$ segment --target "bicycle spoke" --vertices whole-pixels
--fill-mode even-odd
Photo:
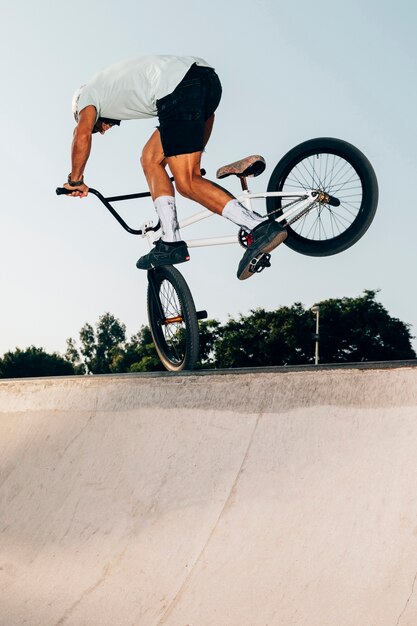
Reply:
[[[176,321],[161,325],[161,330],[168,348],[171,353],[171,358],[179,363],[183,360],[184,354],[184,340],[182,336],[185,323]],[[175,290],[169,281],[164,281],[161,282],[159,295],[161,304],[164,314],[165,320],[182,318],[181,306]]]
[[[307,177],[305,175],[297,165],[294,171],[292,172],[293,176],[295,176],[297,170],[297,173],[298,177],[294,179],[294,181],[299,189],[301,186],[301,188],[306,189],[310,187],[310,174],[308,170],[306,171]],[[304,182],[301,181],[304,180]]]
[[[323,203],[315,203],[306,209],[302,208],[299,216],[296,214],[289,217],[289,223],[291,227],[299,236],[312,240],[322,240],[331,239],[346,231],[356,218],[361,207],[363,196],[362,183],[356,171],[348,161],[332,153],[321,153],[308,156],[293,167],[282,188],[283,193],[298,189],[305,190],[320,190],[340,200],[340,205],[336,207]],[[294,201],[281,198],[281,209],[284,214],[294,207]]]

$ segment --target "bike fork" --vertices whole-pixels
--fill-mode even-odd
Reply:
[[[148,282],[152,296],[154,302],[156,307],[158,319],[159,324],[163,324],[165,320],[165,316],[160,300],[158,290],[156,285],[155,276],[155,271],[156,270],[152,269],[147,271]]]
[[[183,319],[182,315],[177,316],[172,318],[167,318],[164,312],[160,299],[159,294],[156,283],[155,276],[155,268],[147,271],[148,281],[154,302],[155,302],[158,322],[161,326],[166,326],[173,323],[182,323]],[[208,315],[206,310],[196,311],[197,320],[207,319]]]

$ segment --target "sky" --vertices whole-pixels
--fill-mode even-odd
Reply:
[[[260,307],[270,310],[299,301],[307,307],[326,298],[357,297],[366,289],[380,289],[378,299],[392,315],[411,325],[412,334],[417,336],[417,294],[415,287],[417,209],[412,199],[416,168],[417,52],[417,5],[411,0],[292,0],[212,0],[208,3],[186,0],[150,2],[97,0],[64,2],[57,0],[0,0],[1,120],[0,162],[2,175],[0,247],[1,319],[0,353],[32,345],[64,354],[68,337],[76,338],[85,322],[95,324],[103,313],[110,312],[126,324],[129,337],[146,323],[146,273],[135,269],[136,259],[148,251],[146,240],[125,233],[93,195],[81,200],[55,196],[55,187],[63,185],[70,170],[70,148],[74,123],[71,113],[72,92],[100,69],[127,58],[149,54],[182,54],[202,57],[215,67],[223,85],[223,96],[202,164],[212,180],[218,167],[251,154],[262,154],[268,163],[265,173],[249,182],[252,191],[264,191],[276,163],[289,149],[305,140],[323,136],[338,137],[356,145],[372,162],[379,182],[380,198],[376,216],[368,232],[356,245],[339,255],[320,258],[303,256],[282,245],[273,254],[271,268],[244,282],[236,280],[236,269],[244,250],[239,245],[193,249],[191,261],[180,267],[190,286],[198,309],[207,309],[210,317],[223,321]],[[140,153],[156,124],[156,120],[133,120],[95,138],[85,174],[86,183],[108,196],[147,190],[140,164]],[[235,227],[217,215],[183,231],[184,239],[235,234]],[[135,227],[155,216],[151,200],[139,200],[123,205],[123,216]],[[177,202],[180,219],[198,210],[199,206],[179,197]],[[232,193],[239,193],[239,180],[230,178],[223,182]]]

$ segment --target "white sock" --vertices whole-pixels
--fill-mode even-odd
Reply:
[[[161,196],[155,199],[154,204],[158,217],[161,223],[162,233],[161,239],[166,242],[175,242],[181,240],[178,222],[175,202],[175,198],[171,196]]]
[[[223,210],[222,215],[231,221],[247,230],[251,231],[265,219],[253,212],[249,210],[241,203],[237,199],[233,199],[226,204]]]

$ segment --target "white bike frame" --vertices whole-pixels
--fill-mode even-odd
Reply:
[[[294,204],[285,214],[278,217],[276,221],[280,222],[287,219],[292,215],[296,213],[300,213],[308,207],[317,202],[317,191],[289,192],[269,192],[253,193],[248,190],[235,198],[244,204],[248,210],[252,211],[252,199],[256,199],[272,197],[279,197],[302,201]],[[233,236],[226,236],[187,240],[186,243],[189,248],[196,247],[202,247],[229,244],[235,244],[239,242],[237,234]],[[208,218],[217,214],[205,209],[179,222],[180,229]],[[148,221],[141,225],[142,237],[147,238],[150,245],[160,236],[158,231],[147,230],[153,226],[153,221]]]

